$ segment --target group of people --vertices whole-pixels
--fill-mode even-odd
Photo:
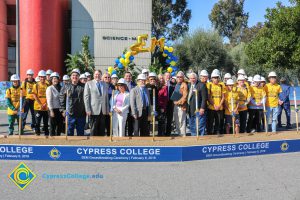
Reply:
[[[90,128],[90,136],[108,136],[112,130],[113,135],[118,137],[131,136],[149,136],[153,115],[158,123],[158,136],[170,136],[173,131],[179,136],[187,136],[187,120],[189,124],[189,131],[192,136],[198,135],[213,134],[219,135],[232,132],[237,133],[250,133],[259,132],[268,127],[265,123],[271,121],[271,131],[276,133],[277,123],[281,127],[281,111],[285,110],[287,118],[286,128],[291,128],[289,95],[290,89],[284,78],[280,79],[281,84],[277,84],[277,76],[275,72],[270,72],[268,76],[269,83],[261,76],[247,77],[243,69],[238,71],[235,82],[231,74],[227,73],[221,82],[220,70],[216,69],[212,71],[210,78],[207,70],[202,70],[199,79],[197,73],[191,72],[186,75],[180,70],[174,78],[167,72],[159,75],[146,69],[133,81],[131,72],[125,72],[124,77],[120,78],[115,74],[103,73],[99,70],[94,71],[93,76],[87,72],[82,75],[78,69],[71,70],[70,76],[64,75],[61,83],[59,74],[50,70],[40,70],[35,80],[33,70],[29,69],[27,73],[27,78],[21,83],[19,76],[15,74],[11,76],[12,86],[6,92],[8,110],[9,134],[13,134],[15,121],[21,116],[22,124],[22,132],[26,122],[27,114],[31,111],[31,127],[38,136],[43,131],[46,136],[57,136],[65,132],[64,123],[67,123],[67,134],[73,137],[75,128],[78,136],[83,136],[86,129]],[[43,119],[43,127],[40,126]],[[49,131],[48,122],[51,126]]]

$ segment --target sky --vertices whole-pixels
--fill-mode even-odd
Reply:
[[[208,17],[212,9],[214,4],[218,2],[218,0],[188,0],[188,6],[192,11],[192,17],[189,24],[190,26],[190,32],[198,28],[210,29],[211,27],[211,23]],[[280,1],[278,0],[245,0],[244,9],[245,12],[249,12],[248,26],[250,27],[254,25],[258,22],[263,22],[265,21],[264,16],[266,13],[266,8],[272,8],[276,6],[276,2]],[[289,1],[287,0],[279,0],[281,1],[283,5],[290,5]]]

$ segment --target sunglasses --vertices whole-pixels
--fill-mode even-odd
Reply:
[[[177,76],[177,78],[183,78],[183,76]]]

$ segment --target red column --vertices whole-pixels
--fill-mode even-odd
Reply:
[[[8,41],[7,22],[7,10],[5,1],[1,0],[0,3],[0,73],[0,81],[4,81],[8,80]]]
[[[64,70],[65,48],[65,40],[66,28],[63,23],[66,19],[67,8],[65,5],[65,0],[22,0],[20,3],[20,54],[21,76],[24,80],[27,69],[32,68],[37,76],[38,70],[45,69],[43,70],[51,69],[61,74]]]

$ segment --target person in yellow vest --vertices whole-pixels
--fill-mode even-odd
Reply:
[[[21,88],[22,86],[23,91],[26,91],[26,96],[24,106],[23,126],[24,128],[26,124],[26,122],[27,117],[29,110],[31,114],[31,129],[34,130],[36,122],[34,112],[34,98],[32,92],[33,87],[36,83],[35,79],[33,77],[34,73],[32,69],[28,69],[26,73],[27,75],[27,77],[24,82],[23,81]]]
[[[208,119],[207,133],[210,134],[217,134],[219,135],[223,133],[224,119],[224,108],[223,110],[224,95],[226,91],[226,89],[220,82],[220,75],[217,70],[212,72],[211,77],[212,81],[208,86]]]
[[[51,79],[51,77],[50,77],[53,72],[51,69],[48,69],[46,72],[46,82],[48,86],[52,84]]]
[[[278,83],[277,85],[277,79],[276,81],[277,76],[275,72],[270,72],[268,76],[269,80],[269,83],[264,86],[266,93],[266,98],[267,118],[267,122],[268,122],[270,117],[272,119],[272,123],[271,125],[273,134],[274,133],[276,133],[276,129],[279,110],[278,106],[283,103],[281,102],[279,98],[279,93],[283,92],[282,91],[281,87]]]
[[[41,131],[40,130],[41,121],[43,118],[44,129],[46,138],[49,134],[48,123],[49,116],[48,113],[48,109],[46,95],[46,90],[48,86],[48,85],[46,82],[46,74],[44,70],[40,70],[38,74],[40,80],[41,81],[36,84],[35,84],[33,88],[32,93],[33,94],[35,99],[34,106],[36,121],[36,126],[35,131],[36,135],[40,135]]]
[[[251,94],[250,90],[249,89],[246,85],[245,82],[245,78],[243,75],[239,75],[237,79],[237,83],[236,90],[238,92],[239,98],[239,106],[238,108],[240,120],[240,133],[245,133],[246,131],[246,127],[248,111],[248,103],[250,102]]]
[[[261,76],[259,75],[255,75],[253,79],[253,83],[250,87],[251,97],[249,104],[249,116],[247,126],[247,132],[251,134],[255,133],[256,132],[261,132],[261,123],[263,116],[263,106],[265,103],[266,98],[265,97],[266,95],[264,87],[260,84],[261,82]]]
[[[233,123],[234,123],[235,131],[234,129],[235,134],[239,134],[239,126],[240,124],[239,119],[240,119],[238,110],[239,108],[239,92],[237,92],[237,88],[234,87],[234,82],[232,79],[228,79],[226,83],[226,91],[224,99],[225,114],[226,128],[226,133],[229,134],[230,132],[230,128],[233,127]],[[234,121],[233,119],[234,117]]]
[[[18,75],[14,74],[11,76],[12,86],[8,89],[6,91],[6,96],[7,105],[8,109],[7,110],[9,126],[9,135],[13,135],[14,128],[14,124],[16,120],[18,121],[20,115],[21,117],[20,109],[20,105],[23,110],[23,103],[21,104],[20,97],[22,94],[22,102],[24,102],[25,97],[26,95],[26,91],[23,91],[21,87],[20,86],[20,79]],[[21,133],[22,135],[23,129],[23,128],[22,126]]]

